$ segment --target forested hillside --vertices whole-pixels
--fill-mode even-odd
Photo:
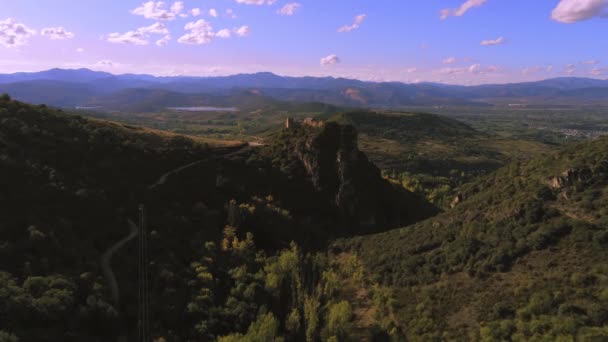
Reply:
[[[425,196],[430,201],[442,207],[449,207],[450,202],[458,187],[480,176],[485,175],[515,160],[526,160],[541,156],[556,149],[556,146],[530,139],[503,137],[493,134],[483,133],[460,121],[444,116],[429,114],[392,111],[363,111],[359,110],[324,116],[332,121],[353,125],[361,134],[360,147],[378,167],[383,170],[385,177],[409,190]]]
[[[608,294],[606,290],[608,279],[608,138],[573,145],[560,153],[524,163],[514,163],[463,188],[453,203],[454,209],[413,226],[381,234],[344,240],[333,246],[337,250],[358,256],[366,268],[370,283],[378,282],[393,289],[393,313],[398,326],[413,340],[464,340],[468,339],[530,341],[553,341],[560,340],[600,341],[608,339]]]
[[[433,215],[438,211],[422,199],[381,179],[380,171],[357,149],[357,135],[353,126],[333,124],[282,130],[264,147],[187,137],[104,121],[86,119],[49,108],[20,103],[5,95],[0,100],[0,199],[0,338],[23,341],[108,341],[123,337],[133,340],[137,321],[137,250],[130,228],[137,219],[139,205],[145,205],[149,232],[151,332],[154,338],[170,341],[191,340],[293,340],[343,338],[349,335],[356,311],[345,299],[343,281],[361,273],[361,266],[352,259],[334,259],[324,248],[335,237],[382,231],[412,223]],[[102,261],[112,248],[125,238],[126,244],[115,251],[108,262]],[[117,280],[118,292],[114,293],[108,267]]]

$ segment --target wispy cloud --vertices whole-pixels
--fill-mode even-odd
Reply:
[[[441,10],[440,15],[440,20],[444,20],[451,16],[459,16],[457,17],[463,16],[466,12],[475,7],[483,6],[488,0],[468,0],[463,3],[460,7],[456,9],[451,9],[447,8]]]
[[[443,64],[452,64],[456,63],[457,59],[454,57],[448,57],[443,60]]]
[[[234,12],[234,10],[229,8],[228,10],[227,8],[225,12],[227,16],[233,19],[236,19],[237,17],[237,16]]]
[[[191,15],[197,17],[195,16],[199,16],[201,15],[201,11],[200,8],[194,8],[190,10],[190,13]]]
[[[171,36],[169,35],[167,35],[163,37],[155,42],[156,45],[159,46],[164,46],[168,44],[171,39]]]
[[[353,24],[344,26],[338,29],[338,32],[350,32],[356,29],[358,29],[365,19],[366,19],[367,15],[366,14],[362,14],[355,17],[354,20]]]
[[[503,37],[499,37],[499,38],[491,40],[484,40],[480,42],[480,45],[483,46],[489,46],[500,45],[505,43],[505,38]]]
[[[139,28],[138,31],[145,33],[156,34],[168,34],[169,32],[165,24],[158,22],[146,27]]]
[[[606,13],[605,11],[608,7],[608,0],[561,0],[551,13],[551,18],[556,21],[563,23],[574,23],[592,18]]]
[[[320,62],[321,66],[325,67],[337,64],[341,62],[340,58],[337,55],[333,54],[322,58],[321,58]]]
[[[498,67],[494,66],[487,66],[485,67],[480,64],[476,63],[471,65],[467,67],[446,67],[435,71],[435,73],[443,75],[471,74],[485,74],[494,72],[498,71]]]
[[[587,61],[583,61],[582,64],[589,65],[594,65],[599,64],[599,61],[597,60],[585,60]]]
[[[474,65],[469,66],[468,71],[471,73],[480,73],[481,71],[481,64],[472,64]]]
[[[101,60],[96,63],[95,66],[102,67],[111,67],[115,64],[112,61],[108,60]]]
[[[166,45],[166,43],[170,38],[166,38],[170,34],[165,24],[158,22],[148,26],[139,28],[135,30],[130,31],[123,33],[112,33],[107,36],[106,40],[109,42],[114,43],[136,45],[149,45],[149,36],[152,34],[165,35],[165,38],[160,40],[161,44],[157,40],[157,45],[160,46]]]
[[[41,35],[49,37],[50,39],[57,40],[71,39],[75,36],[74,33],[68,31],[62,27],[51,27],[47,28],[43,28],[41,31]]]
[[[575,64],[568,64],[564,66],[564,73],[568,75],[572,75],[576,70],[577,69]]]
[[[229,29],[222,29],[216,33],[216,36],[220,38],[230,38],[232,34],[231,30]]]
[[[208,12],[211,17],[217,17],[218,15],[218,13],[216,9],[215,8],[211,8]]]
[[[237,4],[238,3],[250,5],[270,5],[274,4],[277,0],[236,0]]]
[[[0,22],[0,45],[11,48],[12,47],[17,47],[27,45],[30,37],[36,34],[35,30],[31,29],[24,24],[16,22],[13,18],[8,18]]]
[[[294,15],[301,6],[301,3],[297,3],[293,2],[295,3],[289,3],[285,5],[280,9],[277,12],[278,14],[286,16],[290,16]]]
[[[606,68],[593,68],[590,72],[590,74],[597,77],[600,76],[604,75],[608,73],[608,69]]]
[[[134,31],[130,31],[123,33],[112,33],[108,35],[106,40],[111,43],[125,44],[136,45],[146,45],[149,43],[145,34],[139,31],[135,30]]]
[[[241,37],[245,37],[249,35],[251,31],[249,27],[250,26],[242,26],[234,30],[234,32],[237,36]]]

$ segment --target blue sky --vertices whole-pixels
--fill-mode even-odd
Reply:
[[[19,0],[4,3],[0,21],[0,72],[35,71],[54,67],[69,68],[84,67],[116,73],[146,73],[160,75],[224,75],[245,72],[269,71],[284,75],[342,76],[367,80],[415,82],[426,81],[462,84],[498,83],[533,80],[559,76],[608,77],[608,18],[608,0],[187,0],[181,1],[103,0]]]

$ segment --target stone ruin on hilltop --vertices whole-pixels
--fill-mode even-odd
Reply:
[[[293,128],[297,128],[302,126],[317,127],[315,128],[323,127],[326,123],[323,121],[312,118],[306,118],[302,120],[295,119],[290,117],[286,118],[285,127],[287,129]]]

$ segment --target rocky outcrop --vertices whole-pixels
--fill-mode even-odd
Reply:
[[[550,186],[554,189],[561,189],[567,186],[571,186],[577,182],[584,182],[592,178],[594,171],[588,168],[582,168],[580,169],[568,169],[564,171],[561,175],[553,177],[550,181]]]
[[[341,125],[331,121],[317,128],[304,127],[292,136],[290,146],[292,154],[299,160],[315,190],[324,194],[324,196],[337,211],[344,226],[368,229],[376,227],[396,227],[410,223],[425,215],[435,212],[434,208],[412,194],[392,186],[381,177],[380,171],[358,148],[358,137],[356,129],[351,125]]]
[[[462,202],[464,201],[464,195],[461,193],[463,192],[458,192],[456,196],[453,199],[450,205],[450,208],[454,208]]]

